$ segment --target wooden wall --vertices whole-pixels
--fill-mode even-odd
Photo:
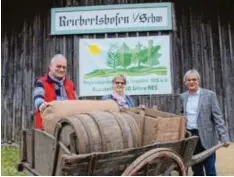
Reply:
[[[78,42],[80,38],[99,38],[133,36],[144,36],[170,34],[172,38],[172,78],[174,95],[161,95],[133,96],[136,102],[148,106],[157,105],[161,110],[180,114],[179,93],[185,91],[183,84],[183,75],[188,69],[195,68],[200,72],[202,79],[202,87],[216,91],[224,117],[225,121],[229,128],[230,137],[234,140],[234,56],[234,19],[232,13],[234,10],[234,3],[230,0],[174,0],[175,20],[173,32],[142,32],[81,35],[50,36],[50,8],[55,7],[114,4],[139,3],[157,2],[152,0],[79,0],[42,0],[37,2],[28,0],[16,1],[14,5],[10,1],[2,0],[2,29],[1,52],[2,76],[1,80],[2,88],[1,92],[2,96],[1,113],[1,135],[2,143],[9,142],[7,143],[20,142],[20,130],[30,127],[32,105],[32,91],[35,78],[47,71],[48,64],[52,56],[57,53],[62,53],[68,58],[68,65],[69,77],[78,83],[78,71],[79,67]],[[100,99],[97,97],[87,97],[81,99]],[[29,4],[27,9],[24,4]]]

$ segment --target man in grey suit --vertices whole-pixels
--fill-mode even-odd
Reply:
[[[215,92],[211,91],[212,90],[204,89],[199,87],[200,81],[200,76],[196,69],[191,70],[187,71],[184,77],[184,81],[186,88],[187,86],[188,91],[182,93],[180,97],[186,119],[186,126],[188,130],[191,134],[195,136],[199,136],[199,141],[195,149],[195,155],[218,144],[219,139],[223,144],[224,142],[224,147],[228,147],[230,145],[230,141],[227,129],[224,122],[222,114],[219,107],[217,98]],[[215,163],[216,157],[215,152],[206,159],[198,164],[194,165],[192,168],[194,176],[204,176],[203,166],[207,176],[217,176],[216,172]]]

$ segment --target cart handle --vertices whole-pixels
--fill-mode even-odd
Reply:
[[[217,150],[221,147],[223,147],[224,144],[222,143],[223,144],[219,144],[215,146],[200,153],[192,156],[191,160],[190,161],[188,166],[191,166],[198,163],[202,161],[208,157]]]

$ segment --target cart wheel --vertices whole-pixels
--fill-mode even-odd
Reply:
[[[122,175],[123,176],[149,175],[152,176],[152,174],[155,175],[170,176],[173,171],[177,171],[178,172],[180,176],[186,176],[186,168],[179,154],[172,150],[167,148],[156,148],[158,149],[153,149],[145,153],[139,157],[132,163],[126,168]]]

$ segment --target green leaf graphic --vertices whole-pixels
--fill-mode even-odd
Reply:
[[[115,70],[117,66],[121,65],[120,64],[119,52],[118,54],[117,50],[117,46],[118,48],[117,44],[112,44],[109,49],[108,51],[107,66],[109,66],[109,67],[114,69]]]
[[[161,47],[162,46],[150,46],[150,47],[148,51],[148,57],[147,64],[152,67],[159,64],[159,58],[160,58],[162,54],[160,53],[159,52],[159,51]]]
[[[118,51],[120,61],[120,65],[125,69],[131,64],[132,52],[130,48],[125,44],[127,43],[123,43],[120,47]]]
[[[138,67],[140,67],[140,64],[144,61],[146,57],[143,55],[142,54],[141,49],[142,51],[141,47],[142,49],[142,45],[139,41],[137,44],[138,45],[136,45],[134,50],[133,51],[132,58],[132,62],[136,64],[137,64]]]

